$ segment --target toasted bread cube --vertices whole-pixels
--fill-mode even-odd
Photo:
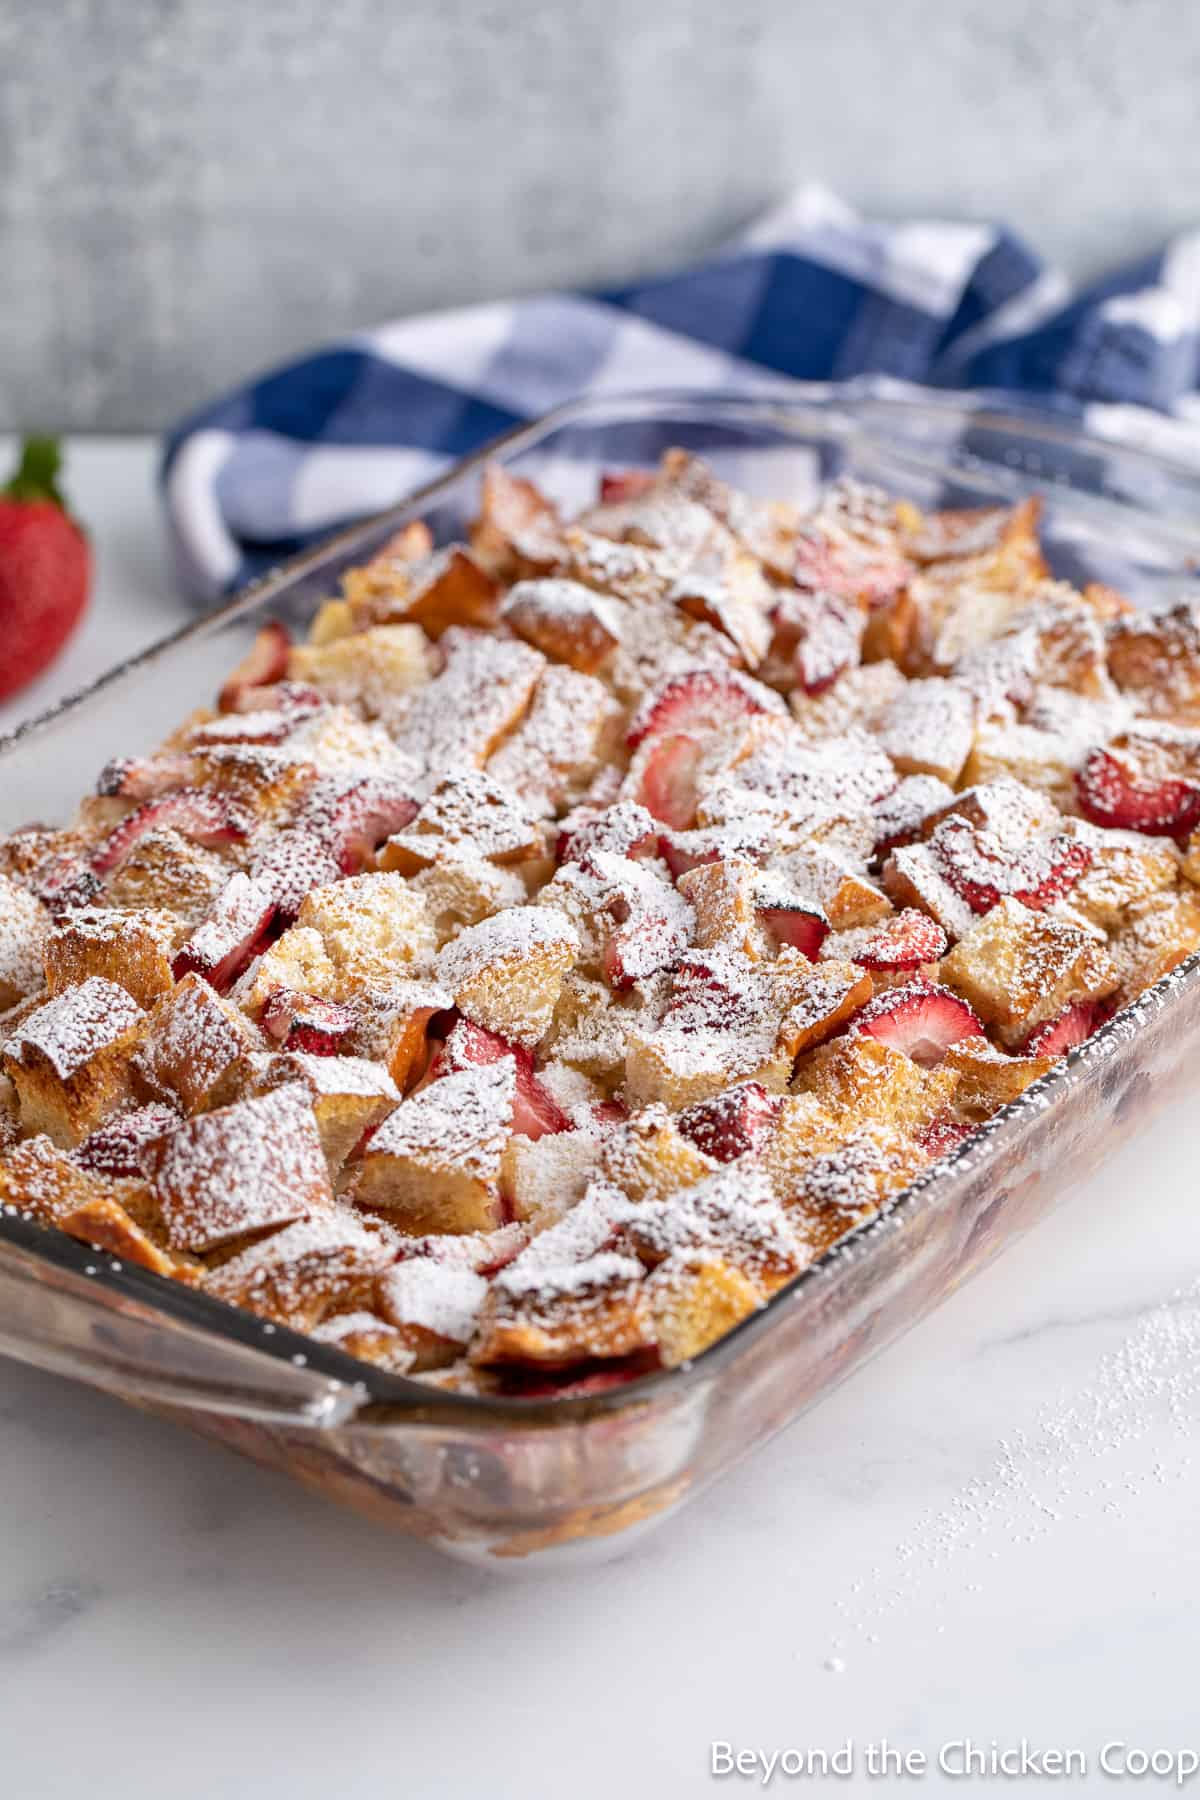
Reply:
[[[4,1011],[37,990],[41,983],[43,970],[43,944],[50,921],[48,913],[31,892],[7,875],[0,871],[0,1011]]]
[[[973,1119],[986,1117],[1002,1106],[1016,1100],[1025,1089],[1055,1066],[1055,1056],[1007,1055],[983,1036],[960,1039],[947,1050],[943,1065],[958,1072],[960,1079],[954,1096],[956,1107]]]
[[[366,873],[312,890],[304,899],[297,917],[297,925],[319,932],[336,973],[335,992],[352,992],[359,986],[423,968],[435,950],[435,936],[424,900],[403,877],[390,873]]]
[[[394,980],[365,989],[354,997],[353,1009],[358,1017],[351,1044],[357,1054],[383,1062],[393,1083],[403,1093],[424,1074],[428,1052],[427,1029],[435,1014],[452,1009],[453,995],[433,982]]]
[[[631,1200],[661,1200],[697,1182],[719,1166],[681,1134],[664,1105],[651,1104],[604,1136],[599,1163],[603,1174]]]
[[[812,1094],[826,1113],[837,1119],[842,1137],[853,1127],[877,1125],[914,1137],[949,1105],[959,1082],[957,1072],[946,1066],[925,1068],[900,1051],[867,1034],[850,1034],[823,1045],[800,1060],[795,1079],[796,1092]]]
[[[1029,723],[1014,723],[1006,721],[984,721],[978,728],[973,749],[961,773],[961,781],[964,786],[1010,780],[1044,792],[1062,807],[1070,807],[1074,796],[1074,749],[1060,732]]]
[[[445,1366],[456,1359],[473,1337],[488,1289],[486,1278],[469,1268],[422,1255],[403,1259],[381,1276],[375,1290],[375,1305],[384,1318],[399,1331],[403,1343],[412,1355],[412,1367],[418,1371]]]
[[[175,985],[170,960],[181,931],[181,922],[171,913],[159,910],[121,911],[105,907],[75,908],[58,920],[47,934],[44,951],[46,983],[50,995],[58,994],[94,975],[121,984],[142,1006],[149,1007]]]
[[[554,907],[528,907],[511,908],[463,931],[437,958],[438,979],[454,993],[455,1003],[465,1016],[510,1041],[532,1047],[547,1032],[564,975],[579,955],[579,940],[569,920]]]
[[[1150,838],[1135,832],[1109,831],[1084,825],[1076,827],[1077,834],[1093,853],[1093,859],[1070,891],[1071,910],[1108,929],[1118,926],[1130,905],[1175,886],[1183,867],[1178,851],[1169,840]]]
[[[490,464],[483,477],[480,515],[470,530],[472,548],[483,564],[504,579],[515,580],[551,569],[559,562],[562,553],[561,522],[556,507],[528,480],[511,474],[499,464]]]
[[[560,1219],[582,1198],[595,1171],[599,1145],[597,1135],[587,1130],[577,1129],[546,1134],[536,1139],[514,1135],[505,1148],[500,1179],[501,1190],[514,1217],[540,1230]]]
[[[950,681],[934,677],[909,682],[893,700],[876,729],[879,740],[901,774],[928,774],[955,785],[970,754],[975,733],[975,702],[970,692]]]
[[[724,1168],[665,1202],[643,1201],[634,1206],[621,1227],[622,1238],[651,1270],[682,1261],[717,1259],[744,1274],[760,1295],[773,1293],[797,1275],[809,1259],[776,1197],[765,1169],[742,1162]]]
[[[448,857],[411,878],[413,887],[421,896],[427,908],[439,948],[451,941],[465,927],[477,924],[492,914],[525,903],[528,891],[515,869],[498,865],[476,854]]]
[[[452,626],[494,626],[498,613],[498,586],[496,580],[463,545],[451,545],[415,558],[390,554],[388,546],[366,566],[348,572],[343,585],[355,620],[364,624],[406,622],[420,626],[430,638],[437,639]]]
[[[1200,610],[1194,601],[1186,601],[1157,613],[1129,613],[1114,619],[1108,629],[1108,669],[1117,686],[1135,699],[1140,711],[1184,725],[1200,725]]]
[[[799,1190],[789,1200],[789,1218],[796,1233],[811,1255],[819,1257],[852,1229],[876,1215],[884,1203],[908,1185],[926,1162],[926,1153],[911,1135],[883,1124],[865,1124],[836,1147],[816,1155],[802,1172]]]
[[[146,1015],[126,989],[101,977],[91,977],[30,1012],[0,1048],[0,1066],[13,1082],[19,1099],[22,1130],[27,1134],[43,1132],[58,1145],[69,1148],[77,1144],[129,1095],[130,1064]]]
[[[408,1234],[487,1231],[501,1223],[498,1181],[504,1148],[511,1131],[516,1093],[516,1063],[506,1056],[497,1062],[476,1066],[439,1078],[395,1107],[369,1141],[349,1195],[354,1201],[384,1213]]]
[[[319,647],[349,635],[355,630],[355,620],[350,603],[344,599],[328,599],[322,603],[313,620],[309,630],[309,642]]]
[[[1169,972],[1200,946],[1200,901],[1190,887],[1178,891],[1152,894],[1129,905],[1120,928],[1109,941],[1109,951],[1120,977],[1119,998],[1124,1005]]]
[[[315,1340],[358,1360],[384,1368],[393,1373],[408,1373],[413,1367],[414,1357],[401,1332],[364,1307],[353,1312],[333,1313],[318,1324],[309,1328],[309,1333]]]
[[[755,895],[762,873],[755,864],[742,857],[732,856],[726,859],[699,865],[679,876],[677,887],[693,907],[696,917],[694,940],[699,947],[713,947],[723,944],[756,959],[765,952],[764,934],[755,909]]]
[[[525,719],[489,759],[488,773],[517,793],[530,812],[545,818],[580,798],[615,745],[624,714],[602,683],[593,677],[560,665],[553,665],[544,671]]]
[[[665,1367],[675,1367],[692,1359],[763,1305],[763,1294],[742,1270],[714,1256],[698,1260],[683,1257],[667,1259],[649,1279],[647,1284],[660,1359]]]
[[[545,1047],[559,1060],[610,1087],[624,1074],[628,1036],[638,1017],[638,1009],[619,1001],[606,982],[595,980],[573,970],[564,975]]]
[[[0,1159],[0,1203],[28,1213],[45,1224],[60,1226],[64,1218],[93,1201],[101,1189],[97,1178],[85,1170],[45,1135],[39,1134],[25,1139],[7,1151]]]
[[[874,991],[873,976],[853,962],[831,958],[820,962],[805,972],[799,988],[782,1022],[780,1040],[790,1060],[821,1043],[831,1036],[870,1000]]]
[[[789,693],[789,703],[797,724],[807,738],[817,743],[855,727],[874,730],[906,687],[904,676],[893,660],[873,660],[844,671],[829,689],[813,697],[798,688]]]
[[[836,1146],[846,1134],[846,1130],[814,1093],[802,1092],[785,1096],[781,1103],[774,1130],[762,1154],[761,1163],[762,1170],[776,1198],[785,1202],[799,1191],[803,1173],[814,1157]]]
[[[96,1186],[106,1186],[110,1191],[97,1192],[76,1207],[61,1214],[57,1221],[62,1230],[128,1263],[143,1267],[161,1275],[195,1282],[202,1267],[196,1259],[166,1250],[160,1242],[161,1220],[157,1235],[147,1229],[146,1215],[158,1209],[146,1206],[144,1198],[149,1194],[134,1181],[108,1181],[96,1178]]]
[[[564,1268],[559,1282],[551,1279],[541,1267],[523,1268],[521,1258],[498,1274],[481,1308],[477,1340],[471,1350],[471,1360],[484,1365],[507,1364],[564,1367],[583,1360],[620,1358],[655,1347],[655,1327],[644,1270],[635,1259],[606,1251]]]
[[[189,974],[154,1008],[134,1060],[135,1077],[155,1096],[177,1102],[188,1115],[230,1102],[248,1073],[247,1059],[261,1041],[232,1003],[221,998],[201,976]]]
[[[329,997],[338,987],[338,971],[327,951],[320,931],[311,926],[294,925],[288,929],[252,963],[234,992],[240,1006],[252,1018],[257,1019],[270,995],[279,988],[320,997]]]
[[[504,620],[518,636],[556,663],[564,663],[584,674],[595,674],[605,665],[619,645],[622,633],[622,608],[617,601],[575,581],[559,578],[522,581],[512,586],[501,607]]]
[[[153,1181],[171,1248],[208,1252],[234,1240],[326,1211],[334,1205],[325,1159],[308,1092],[296,1082],[193,1118],[159,1141],[151,1157]]]
[[[364,1134],[378,1124],[401,1098],[400,1091],[383,1065],[358,1056],[289,1052],[272,1056],[256,1084],[261,1093],[297,1081],[308,1091],[331,1178],[335,1178]]]
[[[350,1306],[369,1297],[374,1281],[395,1254],[382,1237],[373,1233],[347,1211],[330,1209],[296,1222],[252,1244],[208,1273],[203,1283],[208,1294],[295,1330],[308,1332],[337,1307]]]
[[[431,778],[443,775],[447,769],[464,766],[483,767],[506,735],[516,728],[528,707],[546,664],[541,654],[519,641],[453,627],[443,637],[440,648],[446,660],[442,671],[424,687],[411,694],[389,724],[402,750],[413,757]]]
[[[168,909],[189,925],[198,923],[208,912],[230,876],[229,866],[213,852],[195,843],[173,828],[161,827],[142,834],[106,882],[105,898],[111,905],[132,909]]]
[[[1018,1046],[1036,1026],[1056,1016],[1076,1001],[1101,999],[1117,990],[1121,975],[1107,951],[1084,931],[1043,912],[1034,912],[1009,897],[979,920],[941,963],[941,979],[963,996],[1008,1046]]]
[[[895,905],[902,909],[912,908],[925,912],[940,925],[951,943],[965,935],[975,926],[976,916],[963,896],[945,879],[931,850],[923,842],[899,847],[888,856],[883,869],[883,886]]]
[[[433,656],[426,636],[416,624],[381,625],[322,643],[294,646],[289,654],[288,678],[317,688],[333,702],[361,706],[368,716],[388,720],[395,715],[407,693],[430,680]]]
[[[469,854],[503,864],[526,861],[544,852],[544,833],[534,814],[522,804],[514,791],[487,773],[470,768],[451,771],[437,783],[408,827],[390,837],[378,855],[379,866],[410,877],[450,856]]]

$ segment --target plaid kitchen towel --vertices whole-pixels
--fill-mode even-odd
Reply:
[[[1200,231],[1074,294],[1016,236],[999,226],[932,221],[881,224],[860,218],[823,189],[808,186],[706,262],[672,276],[592,295],[554,293],[411,318],[349,336],[250,383],[197,412],[169,436],[162,484],[182,583],[194,597],[211,601],[340,523],[391,504],[491,437],[579,394],[652,387],[749,390],[784,379],[842,379],[872,375],[906,383],[1000,389],[1053,399],[1102,434],[1154,445],[1200,462],[1200,395],[1196,393],[1200,311]]]

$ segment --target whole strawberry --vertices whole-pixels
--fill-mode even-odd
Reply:
[[[85,533],[69,514],[56,480],[62,460],[56,439],[33,436],[25,441],[16,475],[0,493],[0,677],[0,700],[26,686],[53,661],[85,611],[91,583],[91,554]]]

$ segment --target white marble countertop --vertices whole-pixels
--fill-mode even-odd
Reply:
[[[1116,1156],[1103,1176],[830,1400],[624,1559],[598,1569],[512,1576],[460,1567],[308,1497],[285,1481],[76,1385],[0,1361],[0,1789],[6,1800],[246,1796],[608,1800],[615,1793],[673,1798],[708,1790],[713,1741],[760,1752],[853,1747],[856,1772],[827,1791],[871,1793],[866,1747],[883,1739],[931,1761],[916,1789],[965,1786],[936,1768],[940,1748],[962,1741],[1081,1752],[1090,1770],[1073,1791],[1108,1792],[1097,1758],[1109,1742],[1176,1754],[1200,1748],[1194,1674],[1200,1577],[1192,1438],[1200,1413],[1200,1211],[1192,1185],[1200,1122],[1177,1116]],[[96,540],[100,587],[87,628],[53,674],[0,717],[5,726],[177,620],[158,540],[147,444],[80,444],[69,477]],[[777,1772],[768,1791],[826,1791]],[[1012,1792],[1012,1779],[966,1782],[969,1791]],[[717,1789],[755,1792],[756,1779],[732,1774]]]

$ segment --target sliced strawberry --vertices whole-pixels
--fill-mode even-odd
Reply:
[[[903,558],[845,540],[831,539],[819,530],[806,530],[798,537],[793,574],[797,586],[827,593],[848,601],[861,602],[873,611],[891,603],[906,585],[912,571],[910,566]]]
[[[243,690],[235,707],[214,720],[196,727],[190,733],[189,742],[196,747],[239,743],[272,744],[283,742],[302,723],[322,710],[327,703],[317,690],[302,684],[284,682],[268,687]]]
[[[1111,1015],[1111,1007],[1104,1002],[1080,1001],[1070,1005],[1054,1019],[1038,1027],[1028,1038],[1023,1047],[1023,1054],[1037,1056],[1060,1056],[1082,1043]]]
[[[102,770],[96,784],[96,794],[107,797],[116,796],[139,800],[152,799],[185,786],[193,779],[194,766],[191,757],[183,753],[163,753],[146,758],[113,758]]]
[[[781,598],[774,617],[774,649],[791,660],[799,687],[812,698],[828,690],[845,670],[860,663],[864,618],[857,604],[829,592],[806,592],[798,590]]]
[[[419,803],[405,784],[390,775],[368,775],[352,781],[321,781],[307,801],[297,824],[315,833],[333,855],[343,875],[357,873],[383,840],[407,826],[419,811]]]
[[[622,1099],[614,1098],[594,1103],[591,1108],[591,1113],[594,1123],[602,1129],[606,1129],[622,1123],[629,1117],[629,1108]]]
[[[549,1398],[578,1398],[619,1388],[651,1372],[659,1366],[657,1355],[651,1352],[638,1352],[635,1356],[598,1368],[577,1367],[554,1371],[530,1363],[524,1371],[519,1365],[509,1366],[498,1372],[505,1392],[511,1397],[526,1399]]]
[[[200,843],[209,846],[246,840],[250,823],[244,812],[226,797],[209,789],[181,788],[145,802],[120,823],[93,855],[92,867],[99,876],[107,875],[121,863],[142,835],[153,829],[169,826]]]
[[[645,809],[654,819],[676,830],[686,830],[694,824],[697,801],[696,774],[700,753],[698,741],[686,735],[676,735],[656,740],[642,768],[640,786],[640,797]]]
[[[1138,767],[1139,759],[1111,748],[1092,750],[1076,776],[1076,792],[1081,814],[1091,822],[1101,826],[1138,831],[1151,836],[1184,837],[1200,822],[1200,785],[1181,776]],[[1154,758],[1157,764],[1166,759]]]
[[[703,1151],[723,1164],[748,1153],[756,1153],[764,1148],[772,1133],[782,1102],[780,1096],[772,1094],[757,1081],[744,1081],[714,1097],[697,1103],[679,1114],[677,1124],[679,1131]]]
[[[1017,846],[1005,844],[993,832],[979,829],[964,818],[951,816],[936,828],[928,843],[944,877],[976,913],[984,914],[1008,896],[1032,910],[1042,910],[1070,892],[1094,859],[1094,850],[1079,839],[1060,833],[1033,838]]]
[[[604,961],[606,977],[614,990],[625,991],[637,981],[647,979],[670,966],[683,946],[687,935],[678,919],[671,918],[666,911],[648,906],[631,913],[616,926],[606,948]]]
[[[172,967],[177,980],[189,973],[199,974],[218,992],[224,994],[252,959],[266,947],[276,908],[267,888],[240,871],[232,875],[218,895],[209,914],[175,956]]]
[[[601,473],[599,485],[599,499],[602,504],[618,504],[642,497],[654,487],[658,478],[655,472],[628,469],[621,471],[606,471]]]
[[[639,708],[626,735],[630,750],[647,740],[669,735],[711,732],[736,719],[765,713],[786,714],[786,705],[777,693],[734,669],[698,668],[673,676],[648,695]]]
[[[516,1095],[512,1128],[514,1133],[534,1139],[572,1129],[571,1121],[536,1076],[531,1053],[522,1046],[510,1043],[501,1036],[465,1019],[460,1019],[430,1063],[427,1080],[434,1080],[468,1067],[492,1063],[511,1056],[516,1063]]]
[[[774,847],[775,835],[770,823],[748,821],[743,824],[726,824],[687,831],[668,831],[659,834],[659,852],[675,879],[695,867],[736,856],[757,863],[764,863]]]
[[[512,1128],[514,1133],[533,1139],[572,1130],[572,1122],[533,1071],[518,1064],[515,1102]]]
[[[31,890],[53,914],[92,904],[102,890],[102,884],[94,869],[83,856],[70,852],[61,852],[40,863],[27,879]]]
[[[264,1031],[287,1050],[319,1055],[341,1054],[357,1024],[357,1016],[351,1008],[324,998],[280,987],[271,991],[262,1007],[261,1022]]]
[[[559,864],[583,861],[593,852],[606,851],[628,857],[654,852],[658,846],[659,831],[655,819],[646,808],[633,801],[620,801],[561,834],[555,851]]]
[[[828,918],[818,903],[796,893],[768,874],[760,878],[755,894],[755,910],[759,919],[777,942],[794,947],[811,959],[816,956],[830,928]]]
[[[971,1135],[976,1127],[945,1112],[934,1118],[917,1136],[917,1143],[928,1155],[931,1160],[936,1160],[949,1154]]]
[[[231,672],[219,692],[218,705],[221,711],[235,710],[244,691],[280,681],[286,676],[291,640],[286,627],[278,621],[268,621],[257,633],[247,653]]]
[[[166,1105],[151,1103],[108,1121],[84,1140],[72,1154],[75,1162],[93,1173],[116,1178],[136,1178],[148,1174],[146,1155],[150,1147],[180,1123],[180,1115]]]
[[[984,1035],[984,1028],[971,1007],[951,990],[936,984],[917,981],[877,994],[857,1016],[851,1028],[854,1033],[871,1036],[926,1066],[938,1064],[950,1046],[964,1037]]]
[[[944,812],[955,800],[954,790],[935,775],[921,774],[904,777],[891,792],[873,803],[876,832],[874,855],[881,859],[893,849],[917,842],[925,835],[926,823],[933,815]]]
[[[239,694],[232,711],[243,714],[264,711],[278,711],[297,723],[321,710],[328,702],[318,688],[306,683],[282,680],[268,685],[244,688]]]
[[[905,909],[886,921],[854,955],[852,961],[872,971],[909,971],[937,961],[948,949],[948,939],[942,927],[929,916],[915,909]]]
[[[337,881],[344,872],[339,861],[327,844],[314,830],[295,827],[280,831],[269,840],[265,850],[252,866],[253,877],[272,895],[282,921],[288,924],[294,920],[306,895],[315,888]]]

